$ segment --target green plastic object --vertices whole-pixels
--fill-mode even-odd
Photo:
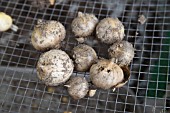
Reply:
[[[166,91],[166,86],[167,84],[170,80],[170,69],[167,68],[170,68],[170,32],[168,32],[166,38],[162,39],[162,46],[160,52],[159,58],[157,62],[155,62],[155,64],[151,70],[150,73],[151,78],[150,79],[148,87],[148,91],[147,96],[150,97],[160,97],[160,98],[164,96]]]

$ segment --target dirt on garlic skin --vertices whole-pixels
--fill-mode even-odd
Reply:
[[[60,22],[51,20],[46,21],[39,19],[36,26],[34,28],[31,38],[31,42],[35,49],[42,51],[54,48],[59,48],[60,46],[61,41],[63,41],[65,37],[66,33],[66,31],[64,27]]]
[[[67,86],[70,86],[68,88],[68,92],[71,97],[77,100],[77,99],[81,99],[81,98],[85,97],[89,90],[89,86],[87,80],[83,77],[73,77],[67,82]]]
[[[99,22],[96,28],[96,35],[99,40],[104,43],[111,44],[117,41],[119,41],[123,39],[124,37],[124,27],[120,20],[117,18],[105,18]]]
[[[56,86],[65,82],[69,79],[73,72],[74,66],[72,61],[67,54],[63,51],[55,49],[54,49],[52,50],[51,50],[42,54],[39,59],[37,65],[37,74],[39,79],[48,86]]]

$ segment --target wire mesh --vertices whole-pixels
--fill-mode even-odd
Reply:
[[[170,22],[169,24],[170,16],[170,0],[164,0],[99,0],[56,0],[55,6],[50,6],[43,9],[39,9],[32,5],[32,0],[0,0],[0,11],[4,12],[12,16],[15,25],[19,26],[19,32],[14,32],[10,30],[4,32],[0,32],[0,65],[1,63],[0,72],[0,112],[4,113],[8,112],[13,113],[62,113],[66,111],[74,113],[133,113],[131,112],[140,113],[146,113],[150,112],[157,113],[169,113],[170,111],[170,52]],[[100,20],[106,17],[117,17],[122,21],[125,28],[125,36],[124,40],[127,40],[133,44],[135,49],[135,56],[130,66],[131,73],[131,77],[128,83],[123,87],[115,90],[115,92],[102,90],[98,90],[94,97],[86,97],[80,100],[73,100],[68,94],[65,88],[61,86],[55,87],[48,87],[43,84],[37,79],[35,67],[38,59],[41,52],[35,50],[30,43],[30,36],[37,19],[52,20],[60,21],[66,28],[67,32],[67,36],[63,43],[62,49],[69,53],[73,47],[78,44],[75,39],[75,36],[71,33],[70,24],[74,17],[76,17],[78,11],[95,14]],[[107,50],[108,46],[99,42],[93,37],[89,37],[85,43],[92,46],[97,52],[98,56],[107,58]],[[138,21],[138,15],[143,15],[148,19],[142,26]],[[74,71],[74,76],[84,76],[88,78],[90,73],[86,72],[78,72]]]

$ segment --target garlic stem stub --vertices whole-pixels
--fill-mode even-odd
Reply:
[[[16,25],[12,24],[12,20],[11,16],[8,15],[2,12],[0,12],[0,32],[7,31],[8,29],[12,29],[13,31],[17,32],[18,28]]]

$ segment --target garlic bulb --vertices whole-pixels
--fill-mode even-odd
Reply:
[[[66,33],[66,31],[64,27],[60,22],[52,20],[47,20],[47,21],[39,19],[37,24],[34,28],[34,30],[32,34],[31,39],[32,45],[33,45],[35,49],[44,51],[45,50],[51,49],[54,48],[59,48],[60,46],[61,41],[63,41],[65,37]]]
[[[100,21],[96,28],[96,35],[99,40],[104,43],[111,44],[117,41],[119,41],[123,39],[124,35],[124,27],[122,23],[120,22],[118,18],[104,18],[104,19]]]
[[[111,46],[110,46],[109,50],[108,48],[109,55],[111,58],[116,60],[115,64],[116,63],[120,66],[129,65],[132,60],[134,57],[134,49],[132,45],[132,44],[127,41],[120,41],[115,43]]]
[[[65,82],[69,79],[73,72],[74,66],[72,61],[69,57],[65,52],[61,50],[54,49],[52,50],[51,50],[42,54],[39,59],[37,65],[37,72],[38,78],[48,86],[56,86]]]
[[[12,20],[11,16],[8,15],[2,12],[0,12],[0,32],[4,31],[8,31],[6,30],[11,29],[16,32],[18,29],[18,27],[12,24]]]
[[[82,77],[73,77],[66,83],[68,84],[64,86],[68,87],[68,92],[71,97],[75,99],[80,99],[86,96],[87,93],[89,89],[89,87],[88,83],[86,79]]]
[[[81,37],[85,37],[91,35],[95,29],[96,26],[98,22],[98,19],[94,16],[96,15],[86,13],[78,12],[78,16],[73,20],[71,24],[72,32],[77,36]]]
[[[74,59],[75,69],[78,71],[87,71],[91,66],[91,65],[95,63],[97,59],[97,55],[94,49],[91,47],[87,45],[83,44],[79,44],[79,45],[73,48],[72,53],[73,61]]]
[[[93,84],[99,88],[104,89],[109,89],[113,87],[116,87],[116,85],[122,82],[124,78],[123,70],[116,64],[114,63],[110,60],[104,59],[99,60],[95,65],[94,63],[90,69],[90,77]]]

